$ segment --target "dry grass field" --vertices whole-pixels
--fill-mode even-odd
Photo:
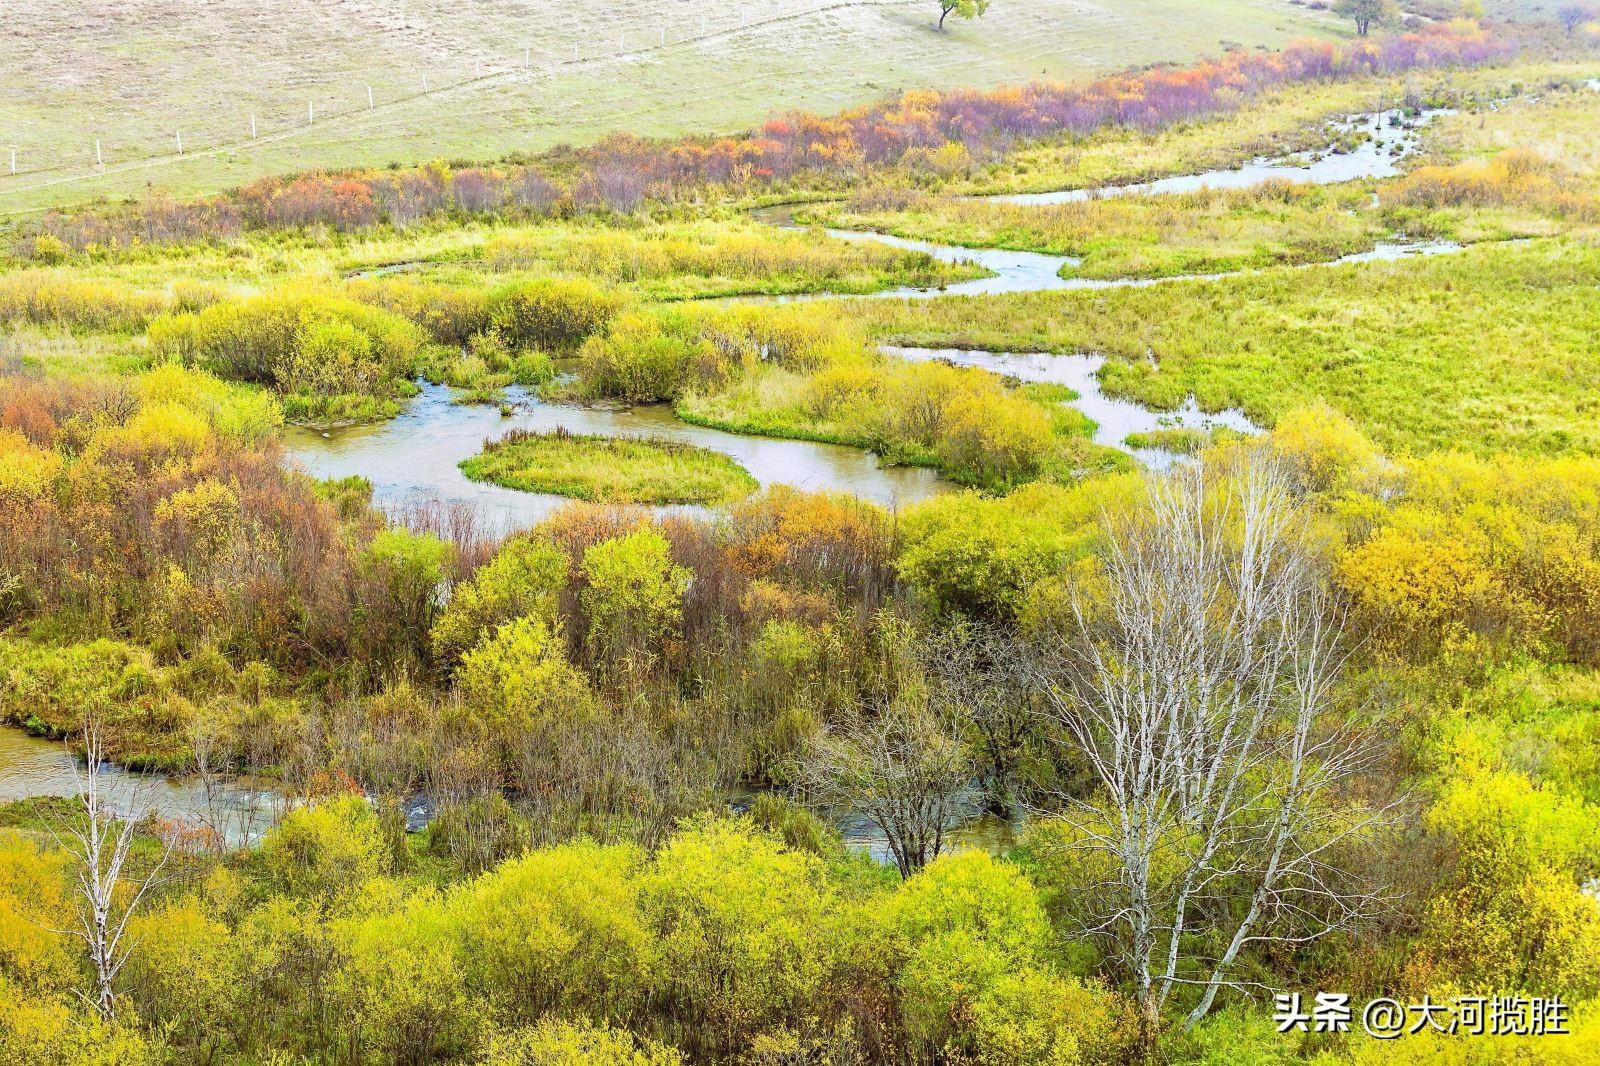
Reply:
[[[11,0],[0,28],[0,212],[138,194],[155,184],[185,195],[231,186],[263,174],[316,167],[464,157],[481,158],[593,139],[618,131],[651,134],[738,129],[789,106],[828,111],[910,87],[980,86],[1044,75],[1070,78],[1147,63],[1215,54],[1228,45],[1275,46],[1298,36],[1347,32],[1332,16],[1280,0],[997,0],[980,23],[953,21],[937,34],[935,0],[734,0],[712,5],[636,0],[578,0],[558,7],[512,0]]]

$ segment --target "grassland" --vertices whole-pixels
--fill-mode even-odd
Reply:
[[[899,286],[936,287],[984,273],[971,265],[943,263],[926,254],[869,243],[843,241],[815,232],[780,231],[725,212],[715,216],[657,222],[638,219],[592,219],[534,224],[493,220],[458,222],[446,218],[409,228],[381,227],[358,233],[314,229],[298,232],[254,232],[223,244],[137,249],[76,257],[68,263],[73,284],[102,282],[154,295],[181,281],[242,295],[291,282],[332,286],[363,277],[387,277],[479,288],[533,276],[583,276],[645,299],[662,300],[807,292],[866,293]],[[24,285],[27,278],[65,278],[63,268],[20,268],[0,273],[11,285]]]
[[[666,300],[743,295],[774,295],[821,291],[859,295],[901,285],[934,288],[984,273],[974,266],[942,263],[924,253],[833,239],[816,232],[784,232],[740,218],[617,227],[575,224],[515,228],[454,249],[436,248],[434,260],[415,261],[422,278],[454,284],[471,284],[529,275],[570,274],[630,289],[647,299]],[[378,264],[369,262],[349,269],[359,271]],[[395,253],[391,249],[377,257],[384,260]]]
[[[151,0],[114,6],[89,0],[21,0],[7,7],[7,33],[0,37],[0,126],[19,149],[19,175],[0,172],[0,211],[142,193],[149,182],[184,194],[211,191],[267,174],[312,168],[445,158],[484,158],[597,139],[611,133],[664,134],[745,128],[787,106],[829,111],[904,88],[991,84],[1044,75],[1069,78],[1140,64],[1218,53],[1225,44],[1277,46],[1295,37],[1347,32],[1337,19],[1279,0],[1050,0],[996,5],[980,24],[957,23],[940,35],[932,0],[734,2],[710,8],[668,8],[638,0],[578,0],[554,13],[528,3],[359,0],[333,6],[302,0],[223,0],[199,6]],[[99,139],[106,166],[95,166],[95,139]],[[175,154],[180,130],[186,155]],[[249,138],[252,114],[260,137]]]
[[[850,305],[845,310],[883,340],[914,345],[1104,353],[1109,359],[1100,377],[1108,392],[1170,410],[1192,392],[1206,411],[1238,407],[1268,427],[1287,411],[1323,399],[1348,415],[1383,448],[1402,452],[1457,447],[1474,451],[1600,452],[1600,360],[1595,359],[1594,338],[1600,334],[1600,246],[1586,239],[1557,238],[1516,245],[1486,245],[1452,256],[1387,263],[1366,263],[1310,271],[1278,270],[1213,281],[1177,282],[1153,288],[952,298],[933,302],[876,301]]]
[[[514,433],[501,440],[487,443],[483,452],[459,464],[468,477],[523,491],[555,494],[598,503],[663,505],[678,504],[714,505],[732,502],[755,491],[759,483],[733,460],[720,453],[665,439],[586,436],[558,431],[544,434]]]
[[[1511,148],[1528,147],[1560,166],[1590,192],[1600,191],[1600,98],[1600,91],[1548,91],[1520,97],[1486,113],[1445,115],[1424,132],[1425,161],[1433,163],[1456,163],[1470,159],[1481,159]]]

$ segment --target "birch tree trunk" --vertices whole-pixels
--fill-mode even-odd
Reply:
[[[1284,469],[1260,452],[1250,452],[1223,469],[1194,464],[1150,484],[1147,506],[1108,520],[1104,583],[1075,597],[1070,620],[1036,673],[1062,728],[1082,750],[1096,785],[1092,795],[1065,800],[1070,846],[1085,853],[1085,868],[1109,871],[1084,893],[1079,921],[1128,973],[1148,1038],[1154,1039],[1175,989],[1185,989],[1185,1028],[1206,1015],[1221,989],[1246,987],[1234,974],[1242,951],[1262,941],[1305,943],[1347,926],[1370,910],[1380,896],[1334,857],[1368,837],[1382,813],[1356,802],[1352,788],[1380,753],[1351,713],[1334,715],[1345,654],[1341,622],[1306,514]]]

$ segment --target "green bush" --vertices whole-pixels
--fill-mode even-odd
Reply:
[[[573,350],[590,337],[602,332],[621,308],[621,299],[586,281],[539,279],[510,284],[494,291],[489,298],[490,325],[517,348],[531,347],[554,352]]]
[[[527,1024],[549,1013],[625,1022],[644,998],[656,976],[655,945],[639,910],[639,878],[645,857],[635,848],[624,845],[603,846],[583,841],[530,852],[505,863],[457,890],[450,898],[450,911],[466,964],[465,981],[491,1005],[496,1019],[506,1025]]]
[[[293,809],[262,840],[258,859],[276,890],[291,896],[330,902],[347,898],[384,872],[386,849],[378,819],[361,795],[346,795]]]
[[[464,654],[501,625],[520,617],[534,617],[553,625],[557,621],[560,595],[567,582],[570,562],[566,555],[545,539],[521,538],[507,542],[470,580],[456,587],[431,633],[436,655],[445,668],[452,667]]]
[[[326,397],[348,394],[389,393],[417,367],[426,340],[417,326],[389,312],[345,298],[298,290],[286,290],[235,302],[217,304],[195,313],[183,313],[156,319],[148,330],[155,353],[203,368],[230,379],[270,385],[284,392]]]

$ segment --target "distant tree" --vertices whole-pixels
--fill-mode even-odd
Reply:
[[[1559,9],[1556,16],[1570,38],[1578,27],[1596,18],[1596,9],[1584,4],[1570,4]]]
[[[1341,14],[1353,20],[1360,36],[1367,36],[1373,24],[1388,20],[1397,14],[1398,8],[1394,0],[1341,0],[1336,10]]]
[[[990,0],[940,0],[941,14],[937,27],[942,31],[946,20],[952,14],[959,18],[974,19],[984,15],[989,5]]]

